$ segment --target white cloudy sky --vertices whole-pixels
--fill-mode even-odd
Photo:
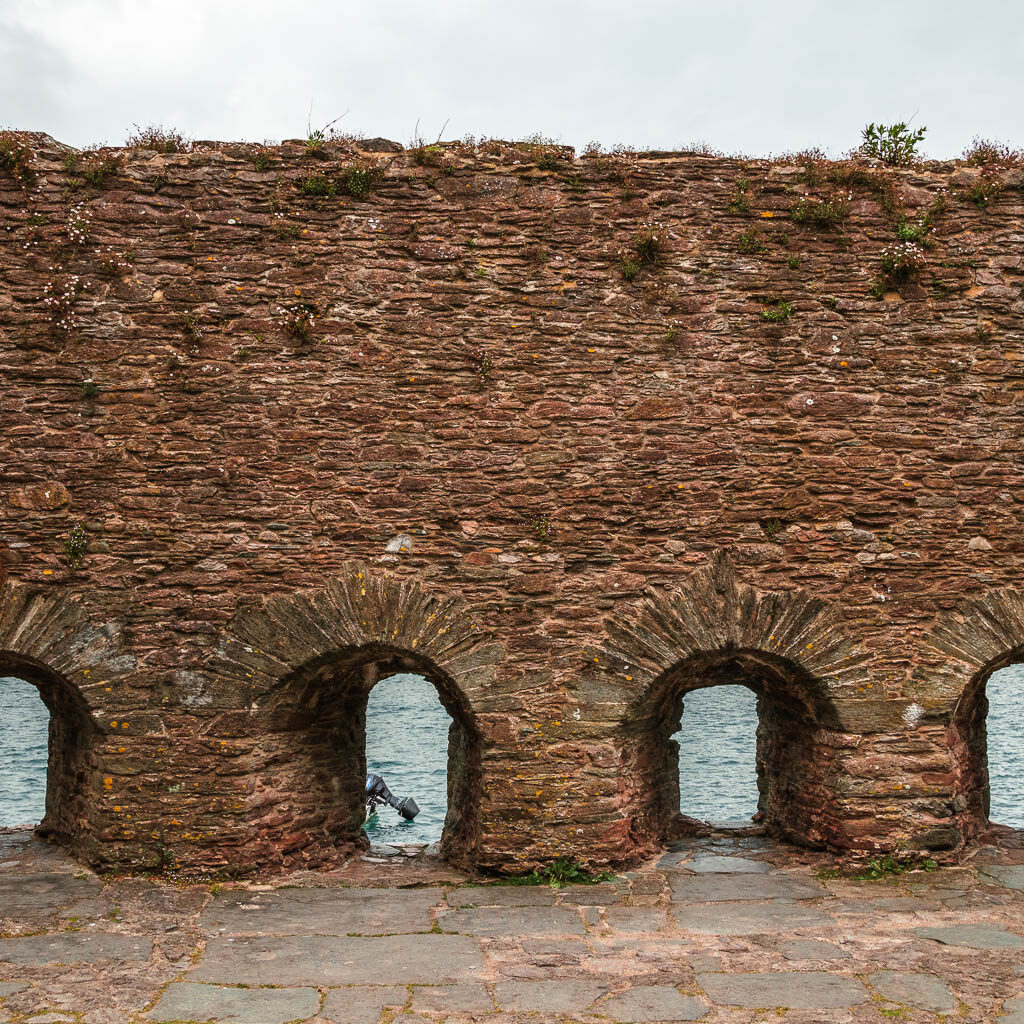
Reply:
[[[671,149],[700,139],[726,151],[762,154],[819,146],[837,154],[854,146],[866,121],[910,120],[929,129],[924,149],[932,156],[956,156],[975,134],[1024,145],[1024,0],[507,0],[0,0],[0,127],[42,130],[70,144],[121,143],[134,123],[171,125],[196,138],[264,140],[304,136],[311,102],[315,127],[348,110],[340,127],[409,142],[418,120],[422,136],[453,138],[469,134],[513,138],[538,133],[581,147],[589,140]]]

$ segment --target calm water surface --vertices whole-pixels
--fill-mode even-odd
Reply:
[[[429,681],[414,675],[398,675],[380,682],[371,693],[367,717],[367,761],[369,770],[381,774],[396,797],[413,796],[422,810],[414,822],[404,822],[391,808],[383,808],[367,830],[373,842],[435,841],[440,835],[447,804],[446,773],[449,718]],[[686,698],[683,729],[673,736],[679,743],[681,809],[692,816],[714,821],[747,820],[757,808],[754,757],[755,706],[753,694],[744,687],[730,686],[695,691]],[[48,714],[34,686],[20,680],[0,678],[0,826],[39,822],[44,812]],[[1020,694],[1024,693],[1024,665],[1014,665],[993,675],[987,686],[990,707],[988,730],[992,820],[1024,829],[1024,735]]]

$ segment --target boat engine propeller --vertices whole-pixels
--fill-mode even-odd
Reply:
[[[412,821],[418,814],[420,810],[414,799],[410,796],[400,800],[392,794],[382,777],[376,774],[368,773],[366,779],[365,793],[366,797],[366,811],[367,817],[374,813],[379,804],[387,804],[397,811],[405,820]]]

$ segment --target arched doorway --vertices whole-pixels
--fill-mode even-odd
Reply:
[[[754,695],[753,713],[747,721],[747,742],[755,746],[756,806],[751,809],[769,834],[810,846],[827,845],[836,816],[829,781],[835,754],[824,733],[838,726],[823,684],[794,662],[762,651],[749,649],[706,652],[688,656],[657,678],[624,728],[623,748],[632,752],[628,772],[634,803],[645,808],[644,825],[662,840],[686,833],[684,793],[700,786],[704,791],[701,816],[715,821],[729,816],[730,808],[714,800],[719,781],[708,766],[698,778],[684,778],[680,771],[680,736],[707,745],[709,734],[693,735],[702,720],[687,719],[685,705],[691,694],[722,688],[744,687]]]
[[[432,687],[441,707],[450,720],[445,767],[447,807],[433,809],[433,816],[444,818],[440,834],[440,855],[456,863],[471,863],[478,837],[480,790],[480,737],[469,706],[452,678],[427,658],[381,645],[367,645],[332,651],[289,675],[263,705],[271,731],[263,745],[268,758],[257,788],[257,803],[262,804],[261,792],[272,792],[277,799],[273,812],[278,836],[273,842],[284,862],[324,863],[368,844],[364,825],[367,765],[367,710],[371,692],[378,686],[413,677]]]
[[[73,846],[81,839],[88,812],[88,793],[95,771],[94,746],[98,731],[80,694],[60,674],[27,658],[0,650],[0,729],[5,734],[0,748],[0,759],[6,760],[3,801],[6,806],[0,824],[33,824],[36,832]]]
[[[963,692],[953,715],[951,734],[955,776],[954,805],[965,820],[964,834],[969,837],[994,826],[1017,830],[1024,842],[1024,740],[1020,728],[1020,709],[1024,686],[1024,649],[1015,649],[975,675]]]

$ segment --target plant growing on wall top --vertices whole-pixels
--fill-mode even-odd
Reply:
[[[28,147],[22,142],[14,132],[4,131],[0,133],[0,168],[13,177],[18,183],[24,187],[34,183],[36,176],[35,172],[30,163],[32,154]]]
[[[125,144],[127,148],[153,150],[159,153],[168,154],[190,152],[193,143],[181,133],[174,129],[152,124],[144,128],[134,124],[135,132],[129,135]]]
[[[927,130],[925,126],[913,132],[905,122],[900,122],[890,125],[876,124],[872,122],[862,130],[862,143],[859,150],[864,156],[872,157],[892,166],[909,166],[917,157],[917,146],[923,139]]]

